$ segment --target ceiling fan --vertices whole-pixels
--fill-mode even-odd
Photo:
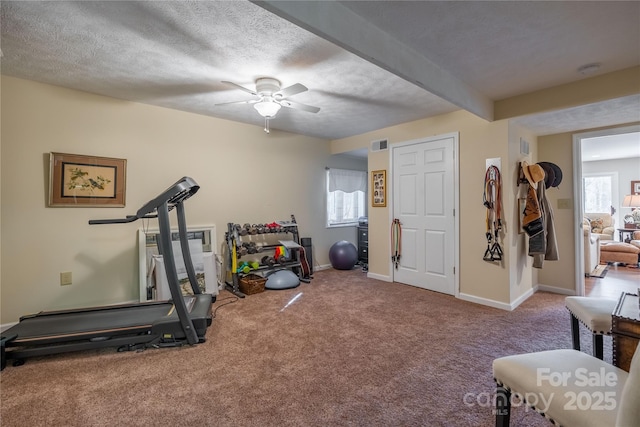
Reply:
[[[235,104],[253,104],[255,108],[261,116],[265,118],[265,132],[269,134],[269,120],[275,117],[280,108],[284,107],[301,110],[313,113],[319,112],[320,108],[288,100],[288,97],[307,91],[307,87],[299,83],[281,89],[281,83],[277,79],[271,78],[258,78],[255,83],[256,87],[255,91],[229,81],[221,81],[223,83],[234,87],[257,97],[256,99],[229,102],[216,104],[216,106]]]

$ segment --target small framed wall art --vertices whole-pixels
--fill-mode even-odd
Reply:
[[[372,201],[372,207],[386,207],[386,170],[377,170],[372,172],[372,183],[371,187]]]
[[[109,158],[92,156],[58,153],[51,152],[50,157],[49,193],[48,206],[53,207],[125,207],[126,171],[126,159]]]
[[[640,194],[640,181],[631,181],[631,193],[632,195],[636,194]]]

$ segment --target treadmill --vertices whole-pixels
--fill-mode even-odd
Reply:
[[[139,219],[158,218],[159,226],[158,248],[165,261],[165,269],[172,299],[168,301],[159,301],[44,312],[21,317],[19,323],[3,332],[0,337],[2,362],[1,369],[5,368],[7,359],[14,359],[14,367],[23,364],[25,358],[68,352],[107,347],[118,347],[118,351],[132,350],[150,347],[154,348],[197,344],[205,341],[206,330],[212,324],[212,304],[215,300],[215,296],[203,293],[198,285],[187,239],[187,228],[183,203],[198,191],[199,185],[190,177],[184,177],[138,210],[136,214],[120,219],[89,220],[89,224],[113,224],[134,222]],[[179,240],[188,278],[193,292],[193,296],[183,296],[179,282],[174,258],[169,213],[174,207],[177,215]]]

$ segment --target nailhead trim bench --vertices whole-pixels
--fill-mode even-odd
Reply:
[[[496,427],[508,427],[510,422],[511,400],[514,395],[521,397],[527,404],[558,426],[594,427],[615,426],[628,427],[640,425],[640,351],[635,352],[629,373],[592,356],[576,350],[568,349],[560,349],[533,353],[514,355],[495,359],[493,363],[493,374],[497,385],[496,408]]]

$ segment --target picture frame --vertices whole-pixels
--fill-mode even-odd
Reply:
[[[386,170],[376,170],[371,172],[371,193],[372,207],[386,207]]]
[[[125,207],[126,180],[126,159],[111,158],[51,152],[50,157],[49,192],[48,207]]]
[[[631,181],[631,195],[640,194],[640,180],[636,181]]]
[[[522,234],[526,232],[525,231],[523,227],[524,217],[524,213],[526,205],[526,198],[519,198],[517,199],[518,207],[518,234]]]

